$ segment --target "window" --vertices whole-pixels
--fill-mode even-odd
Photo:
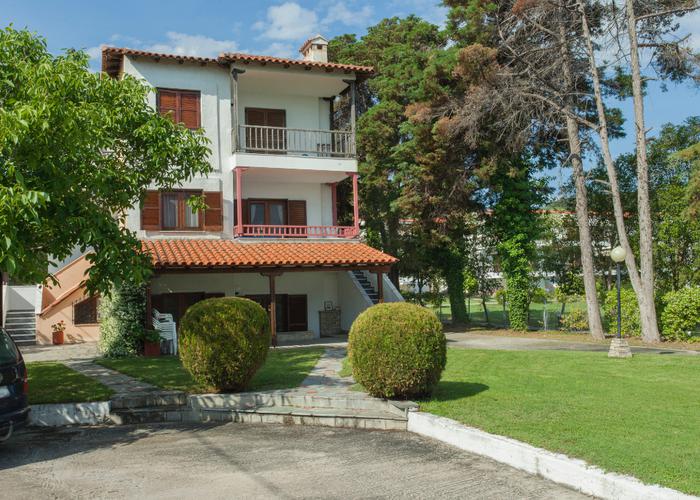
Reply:
[[[73,324],[78,325],[94,324],[98,323],[98,312],[97,314],[98,296],[90,297],[74,304],[73,319]]]
[[[201,196],[202,192],[188,191],[180,191],[176,192],[163,192],[161,195],[161,224],[163,229],[170,230],[186,230],[201,229],[201,220],[200,213],[193,211],[187,202],[192,196]]]
[[[186,127],[190,129],[195,129],[200,128],[201,124],[200,107],[200,91],[164,89],[157,89],[157,107],[159,112],[163,115],[168,115],[176,123],[181,123]]]
[[[253,225],[287,225],[287,200],[248,200],[249,222]]]

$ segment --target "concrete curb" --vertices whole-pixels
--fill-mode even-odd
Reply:
[[[111,403],[108,401],[101,402],[73,403],[32,405],[29,415],[29,425],[48,427],[54,427],[70,425],[95,425],[110,422],[110,417]]]
[[[666,487],[645,484],[633,477],[614,473],[608,473],[579,459],[573,459],[565,455],[547,451],[510,438],[492,434],[463,425],[453,420],[426,413],[409,411],[407,431],[436,439],[464,450],[484,456],[577,490],[583,493],[606,499],[640,500],[644,499],[667,500],[688,500],[697,498]]]

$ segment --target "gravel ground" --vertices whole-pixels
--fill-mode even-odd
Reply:
[[[0,484],[3,498],[345,498],[379,498],[564,499],[587,498],[568,489],[478,456],[405,432],[371,431],[295,426],[225,424],[221,425],[176,426],[168,425],[74,428],[54,430],[24,430],[0,446]]]

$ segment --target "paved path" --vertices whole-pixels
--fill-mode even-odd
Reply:
[[[138,380],[114,370],[102,366],[87,360],[79,360],[75,361],[64,361],[63,363],[69,367],[100,382],[111,389],[116,393],[112,396],[131,395],[138,393],[153,392],[162,391],[162,389],[142,381]]]
[[[341,378],[338,373],[342,367],[342,362],[346,355],[346,349],[342,347],[336,347],[332,348],[327,348],[325,352],[303,382],[298,390],[312,394],[325,394],[329,393],[338,394],[350,392],[350,388],[354,383],[353,377]],[[358,394],[355,390],[352,394]]]
[[[477,333],[465,332],[450,332],[445,334],[448,340],[448,347],[497,350],[555,350],[601,352],[608,352],[609,344],[601,344],[538,338],[529,338],[489,335],[481,335]],[[651,354],[678,355],[700,355],[700,351],[695,351],[667,348],[631,346],[633,353],[638,354],[642,353]]]
[[[495,462],[410,433],[293,426],[227,424],[188,426],[180,425],[99,427],[20,432],[0,448],[0,470],[2,498],[56,498],[60,499],[127,498],[360,498],[559,499],[563,500],[588,498],[563,487]]]
[[[84,342],[86,343],[58,345],[43,345],[23,346],[20,348],[25,361],[29,362],[42,361],[90,360],[99,356],[97,342]]]

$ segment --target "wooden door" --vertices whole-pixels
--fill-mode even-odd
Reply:
[[[288,331],[304,331],[308,330],[307,295],[288,295]]]
[[[286,152],[287,138],[286,130],[279,130],[286,128],[286,111],[277,109],[255,108],[245,108],[245,124],[253,126],[246,129],[246,148],[252,151],[282,153]]]

